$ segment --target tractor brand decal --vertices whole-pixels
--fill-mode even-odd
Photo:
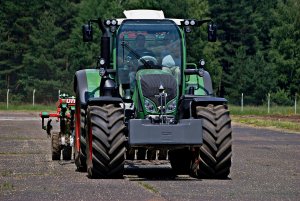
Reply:
[[[75,104],[75,99],[66,99],[66,103],[69,104]]]

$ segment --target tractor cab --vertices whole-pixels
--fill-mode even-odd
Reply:
[[[178,100],[179,83],[181,82],[182,65],[183,61],[182,35],[177,25],[172,20],[160,19],[128,19],[123,21],[116,35],[116,42],[117,62],[116,66],[119,84],[121,91],[123,97],[133,101],[137,112],[137,116],[143,118],[151,116],[157,118],[163,113],[171,115],[171,119],[174,119],[174,114]],[[160,92],[160,86],[164,92],[164,98]],[[167,107],[168,109],[163,111],[159,108]]]
[[[117,33],[116,39],[117,55],[117,71],[120,84],[124,87],[128,86],[133,91],[135,84],[136,73],[140,70],[145,69],[159,69],[172,74],[180,83],[180,74],[182,70],[183,57],[182,44],[182,35],[177,25],[171,20],[128,19],[123,21]]]

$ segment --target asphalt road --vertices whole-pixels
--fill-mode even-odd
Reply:
[[[147,201],[162,200],[300,200],[300,134],[275,131],[233,125],[233,160],[230,179],[226,180],[198,180],[185,175],[173,176],[168,162],[156,162],[148,163],[139,161],[133,164],[126,164],[124,179],[88,179],[86,173],[76,172],[73,161],[52,161],[50,151],[50,139],[46,138],[46,134],[41,128],[41,122],[36,113],[8,113],[0,112],[0,200],[75,200],[131,200],[143,200]]]

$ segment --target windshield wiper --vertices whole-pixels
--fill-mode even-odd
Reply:
[[[133,54],[135,58],[141,61],[144,66],[148,68],[152,68],[152,65],[143,58],[133,49],[124,41],[122,41],[121,46],[122,44],[123,48],[125,47],[129,52]]]

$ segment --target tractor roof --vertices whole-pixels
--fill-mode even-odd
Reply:
[[[139,10],[126,10],[123,12],[127,19],[165,19],[164,14],[162,10],[158,11],[159,10],[148,10],[143,9]]]
[[[178,25],[180,25],[182,20],[184,19],[173,19],[165,18],[164,14],[162,10],[151,10],[143,9],[140,9],[136,10],[126,10],[123,12],[126,18],[121,18],[117,19],[119,25],[121,24],[123,20],[128,19],[168,19],[173,21]]]

